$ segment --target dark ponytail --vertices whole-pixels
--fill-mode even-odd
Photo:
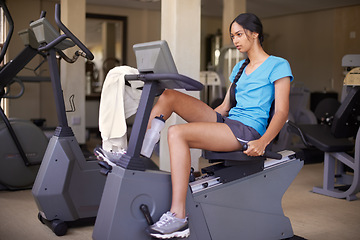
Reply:
[[[244,62],[240,68],[231,85],[230,90],[230,104],[231,108],[235,107],[237,102],[236,100],[235,93],[236,84],[239,79],[241,76],[246,66],[249,64],[250,60],[248,57]]]

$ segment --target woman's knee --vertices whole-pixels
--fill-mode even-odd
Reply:
[[[160,96],[158,100],[158,103],[160,100],[160,102],[169,104],[173,101],[175,93],[175,90],[169,89],[165,89],[167,90],[164,90],[162,94]]]
[[[168,128],[168,136],[167,136],[169,144],[179,140],[183,139],[182,133],[184,132],[181,129],[181,125],[173,125]]]

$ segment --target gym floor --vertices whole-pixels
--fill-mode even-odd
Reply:
[[[342,199],[337,199],[316,194],[311,192],[312,187],[322,185],[323,163],[316,163],[314,164],[306,164],[295,179],[285,194],[282,203],[285,215],[289,217],[292,223],[294,234],[303,238],[310,240],[351,240],[360,238],[360,200],[350,202]],[[16,240],[20,239],[33,240],[45,239],[49,240],[54,239],[59,239],[49,228],[39,222],[37,218],[38,211],[30,190],[22,190],[20,191],[0,191],[0,240]],[[81,240],[88,240],[92,238],[92,234],[93,226],[85,226],[87,227],[70,228],[65,236],[61,236],[61,240],[68,240],[72,239]],[[87,145],[90,150],[99,143],[99,139],[91,138]],[[206,165],[205,160],[201,160],[201,165]],[[356,196],[360,199],[360,193]]]

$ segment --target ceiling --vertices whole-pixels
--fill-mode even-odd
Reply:
[[[261,18],[265,18],[299,13],[322,10],[353,5],[360,5],[360,0],[247,0],[247,12],[251,12],[257,15]],[[103,5],[112,6],[134,8],[146,9],[159,10],[161,6],[160,0],[87,0],[85,1],[89,4]],[[202,0],[202,14],[208,16],[222,16],[222,6],[223,0]]]

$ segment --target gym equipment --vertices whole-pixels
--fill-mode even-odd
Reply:
[[[331,126],[327,125],[297,125],[288,120],[289,129],[300,136],[305,145],[309,147],[315,147],[324,152],[324,168],[323,187],[313,187],[313,192],[337,198],[345,198],[350,201],[357,199],[356,195],[360,190],[360,127],[360,86],[348,86],[346,90],[347,94],[334,116]],[[354,173],[349,173],[349,168]]]
[[[282,152],[280,156],[281,160],[270,160],[265,161],[265,157],[248,157],[240,151],[227,153],[213,152],[205,152],[205,157],[220,162],[202,171],[208,174],[197,179],[189,184],[187,195],[187,211],[189,215],[190,235],[189,239],[259,239],[285,239],[294,236],[289,218],[285,217],[281,205],[281,199],[286,190],[302,167],[304,162],[298,158],[294,152]],[[125,80],[141,80],[145,83],[130,139],[128,151],[114,167],[106,166],[107,178],[93,233],[93,239],[152,239],[144,232],[147,225],[153,223],[152,218],[159,219],[162,214],[170,209],[171,197],[171,177],[169,172],[156,171],[145,168],[142,161],[147,158],[140,156],[140,152],[154,98],[166,88],[193,90],[201,90],[202,84],[188,77],[178,74],[166,42],[160,41],[134,45],[139,75],[126,75]]]
[[[310,92],[304,85],[303,83],[293,82],[291,85],[289,99],[289,110],[288,119],[297,124],[316,124],[317,120],[315,114],[307,108]],[[294,141],[293,136],[287,129],[286,124],[280,132],[273,142],[271,148],[271,150],[276,152],[281,151],[287,149],[296,149],[303,148],[303,144],[299,144],[298,142]]]
[[[204,89],[201,93],[201,99],[206,103],[213,108],[215,108],[221,104],[228,88],[227,86],[227,82],[234,66],[241,60],[247,57],[242,53],[241,53],[233,46],[226,46],[218,50],[219,55],[218,60],[218,65],[217,63],[214,70],[204,71],[200,72],[200,82],[204,85]]]
[[[0,151],[0,189],[8,189],[13,190],[31,188],[35,179],[48,142],[48,140],[42,131],[34,124],[30,121],[18,119],[8,119],[0,106],[0,140],[1,144]],[[38,45],[32,30],[26,29],[19,33],[24,43],[25,47],[14,59],[3,66],[0,71],[0,101],[4,98],[17,98],[21,97],[24,91],[24,86],[21,81],[16,80],[15,76],[38,54],[37,49]],[[0,62],[4,61],[4,56],[7,50],[14,28],[14,24],[9,11],[4,1],[0,0],[0,4],[9,25],[9,30],[0,54]],[[15,96],[10,94],[10,88],[14,83],[18,83],[21,88],[20,92]]]
[[[225,87],[222,84],[220,75],[217,72],[213,71],[201,71],[200,74],[200,82],[204,85],[204,89],[201,93],[201,97],[202,101],[203,101],[213,108],[215,108],[221,104],[225,95],[224,91]]]
[[[84,224],[94,223],[105,182],[105,176],[100,174],[100,168],[97,162],[96,158],[90,159],[85,158],[79,145],[71,129],[68,125],[57,60],[56,53],[68,62],[72,63],[80,56],[92,60],[94,55],[64,26],[60,19],[60,7],[58,3],[55,7],[55,19],[57,26],[65,33],[60,35],[50,23],[45,18],[41,18],[31,23],[30,25],[35,34],[37,40],[41,45],[38,50],[46,53],[51,75],[51,80],[53,88],[59,125],[56,129],[54,135],[50,140],[32,190],[34,198],[40,212],[38,216],[40,221],[50,227],[56,235],[61,236],[66,234],[68,227],[79,224],[86,223]],[[80,47],[81,51],[77,51],[72,59],[68,58],[61,50],[74,46]]]
[[[359,67],[360,67],[360,54],[346,54],[348,55],[344,55],[342,59],[342,66],[344,69],[344,75],[345,75],[354,68]]]

